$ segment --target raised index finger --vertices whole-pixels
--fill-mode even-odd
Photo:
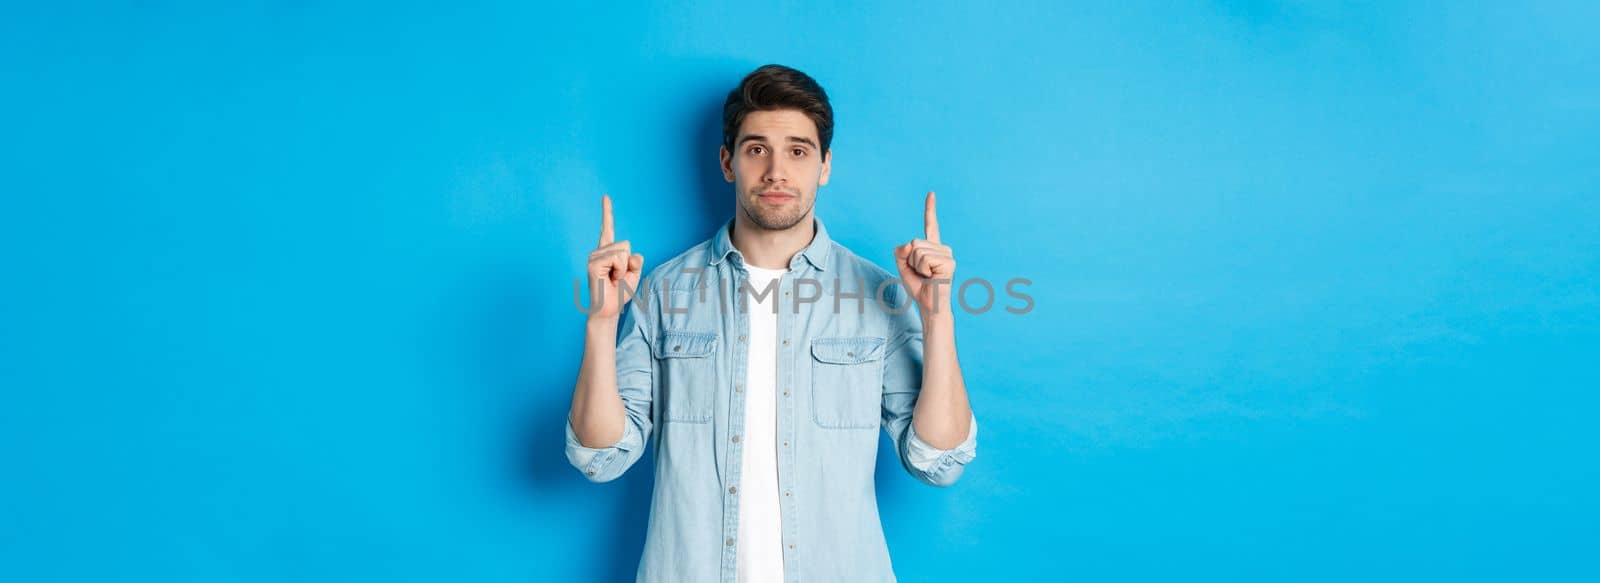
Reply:
[[[611,200],[608,195],[603,194],[602,199],[602,225],[600,234],[599,245],[604,246],[613,242],[614,235]]]
[[[934,244],[939,244],[939,229],[936,214],[936,204],[934,191],[930,191],[926,197],[925,208],[925,240]]]

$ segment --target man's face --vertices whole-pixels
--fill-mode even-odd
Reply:
[[[832,152],[821,152],[815,123],[807,115],[797,110],[753,111],[743,119],[731,153],[725,146],[719,151],[725,180],[734,184],[738,209],[758,227],[770,230],[789,229],[810,216],[818,187],[828,183]]]

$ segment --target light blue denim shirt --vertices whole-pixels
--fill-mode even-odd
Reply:
[[[843,582],[894,581],[894,576],[877,509],[874,481],[879,426],[886,430],[905,469],[918,480],[936,486],[951,486],[976,454],[976,419],[965,442],[950,450],[937,449],[916,436],[911,419],[923,376],[923,332],[918,310],[893,275],[833,242],[818,219],[814,240],[790,261],[790,271],[769,291],[751,289],[742,254],[730,244],[730,220],[711,238],[651,271],[620,320],[616,356],[618,390],[626,408],[625,433],[618,444],[600,449],[583,447],[566,424],[566,456],[591,482],[613,481],[640,459],[651,442],[656,472],[646,543],[636,578],[642,582],[734,582],[735,574],[747,363],[748,306],[758,297],[777,297],[777,466],[786,582]]]

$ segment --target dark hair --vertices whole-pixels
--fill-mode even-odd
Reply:
[[[723,111],[723,145],[731,151],[741,124],[750,112],[789,109],[798,110],[810,117],[816,126],[821,148],[824,153],[829,152],[833,131],[833,112],[826,93],[815,80],[801,71],[781,65],[769,64],[758,68],[746,76],[737,87],[729,92]]]

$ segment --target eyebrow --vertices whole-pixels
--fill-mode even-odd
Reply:
[[[788,136],[788,142],[801,143],[811,146],[815,150],[818,146],[814,141],[806,137],[796,136]],[[741,137],[737,142],[736,146],[742,145],[744,142],[753,140],[768,141],[765,136],[751,134]]]

